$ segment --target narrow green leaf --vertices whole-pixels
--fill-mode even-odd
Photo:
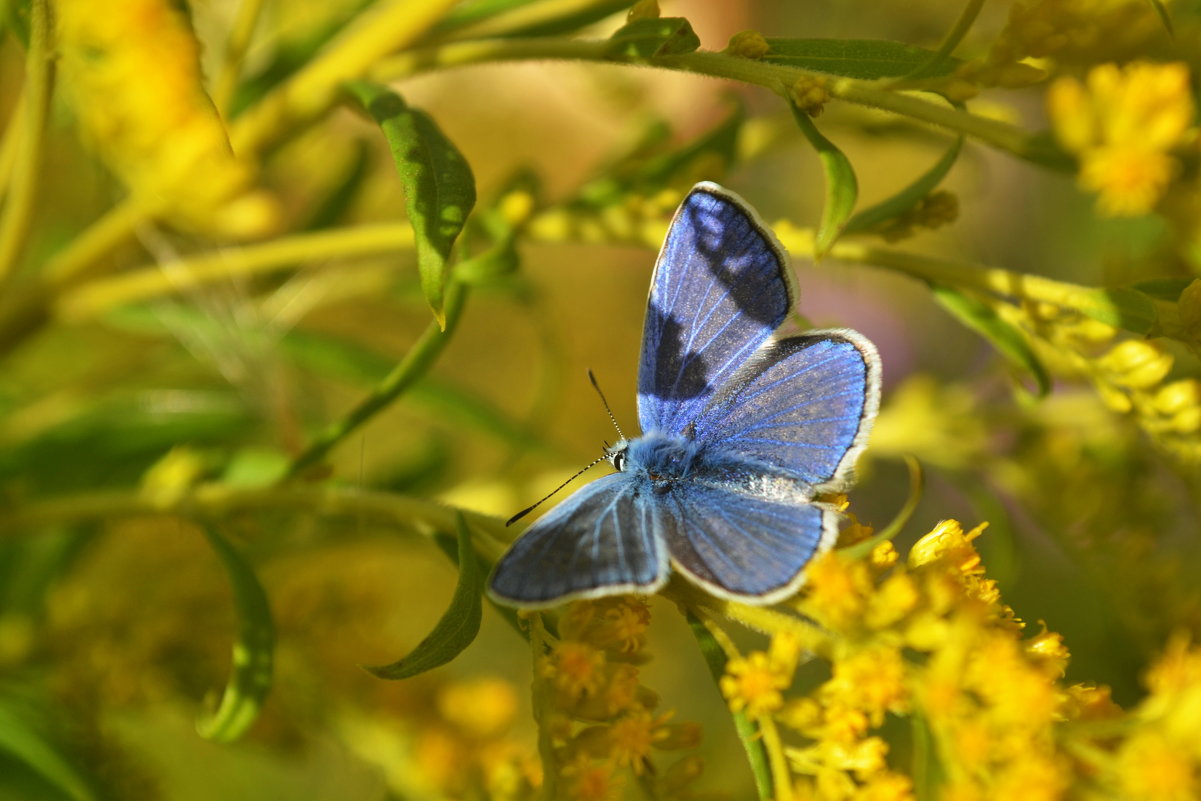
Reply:
[[[418,265],[424,294],[440,326],[445,327],[445,288],[451,249],[476,201],[474,177],[465,158],[428,115],[406,105],[400,96],[383,87],[356,81],[349,85],[350,91],[381,127],[389,144],[403,185],[407,212],[415,234]]]
[[[746,753],[756,785],[757,794],[760,801],[765,801],[774,797],[769,760],[756,726],[744,712],[731,712],[736,731]],[[686,619],[715,682],[718,683],[725,674],[727,661],[725,653],[704,623],[690,612],[686,612]]]
[[[288,478],[300,475],[320,462],[338,444],[412,387],[429,370],[453,335],[466,299],[466,287],[453,281],[448,288],[446,308],[445,329],[436,321],[431,323],[402,359],[382,381],[349,412],[317,435],[304,451],[295,458],[287,475]]]
[[[43,730],[29,705],[13,698],[3,697],[0,701],[0,753],[6,754],[29,769],[33,774],[45,782],[39,789],[43,791],[56,790],[54,797],[64,797],[76,801],[93,801],[98,797],[85,778],[73,767],[71,758],[67,757]]]
[[[1082,293],[1074,299],[1076,308],[1085,315],[1104,323],[1136,333],[1145,334],[1151,333],[1158,324],[1158,316],[1151,298],[1135,289],[1123,288],[1094,289]]]
[[[593,210],[607,208],[624,202],[631,194],[649,196],[671,185],[686,173],[691,177],[695,174],[694,166],[703,160],[708,167],[707,172],[719,171],[735,160],[738,138],[746,118],[745,107],[736,101],[729,115],[714,126],[693,139],[665,150],[663,146],[671,140],[671,128],[661,120],[653,121],[638,142],[607,161],[597,170],[597,175],[581,188],[568,205],[574,210]]]
[[[413,677],[447,663],[459,655],[477,636],[481,622],[484,575],[471,543],[471,533],[461,513],[457,517],[459,580],[450,605],[432,631],[410,654],[391,664],[382,666],[365,666],[366,670],[381,679],[395,680]]]
[[[790,102],[793,115],[802,132],[818,153],[825,176],[825,200],[820,223],[815,237],[814,250],[814,260],[820,260],[840,236],[852,213],[857,199],[857,180],[852,166],[846,156],[829,140],[821,134],[807,113]]]
[[[1136,283],[1130,288],[1155,300],[1177,302],[1185,289],[1196,279],[1188,277],[1168,278],[1150,279]]]
[[[1173,22],[1169,10],[1161,0],[1148,0],[1159,17],[1165,29],[1170,36],[1175,36],[1175,31]]]
[[[256,718],[272,683],[275,635],[273,621],[267,597],[252,567],[240,551],[209,526],[205,526],[204,534],[222,564],[230,581],[238,620],[238,633],[233,647],[232,670],[218,707],[213,714],[199,718],[196,725],[201,736],[217,742],[231,742],[244,734]]]
[[[1019,330],[997,315],[994,308],[976,297],[965,292],[942,285],[930,284],[934,297],[943,307],[965,325],[978,333],[991,343],[1012,363],[1033,379],[1038,397],[1046,396],[1050,388],[1050,378],[1025,337]]]
[[[911,209],[932,192],[943,180],[959,156],[964,138],[960,136],[934,165],[910,184],[892,196],[857,213],[849,220],[844,230],[844,234],[856,233],[866,231]]]
[[[581,27],[597,22],[629,7],[632,0],[575,0],[569,3],[558,0],[468,0],[456,6],[431,32],[437,37],[469,26],[474,34],[477,25],[488,23],[487,36],[511,37],[518,36],[547,36],[577,32]]]
[[[609,55],[643,58],[670,55],[679,55],[693,52],[699,48],[700,41],[687,19],[682,18],[638,19],[617,30],[610,39]]]
[[[762,58],[765,62],[848,77],[869,80],[904,77],[928,64],[933,64],[938,55],[936,51],[888,40],[852,39],[801,39],[767,38],[771,50]],[[934,77],[950,73],[961,63],[959,59],[945,58],[926,77]]]
[[[517,634],[529,644],[530,638],[530,633],[527,626],[521,621],[515,608],[501,605],[489,598],[488,601],[494,612],[504,619]],[[457,539],[440,533],[433,538],[435,543],[443,553],[457,565],[461,562]],[[487,575],[491,570],[491,564],[473,552],[482,574]]]
[[[969,31],[982,8],[985,0],[968,0],[956,23],[947,34],[936,51],[932,53],[929,59],[905,77],[911,79],[924,78],[939,74],[942,67]]]

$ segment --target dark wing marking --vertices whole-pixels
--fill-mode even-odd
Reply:
[[[794,301],[785,252],[742,199],[710,183],[698,184],[684,200],[674,218],[657,261],[650,289],[638,381],[639,417],[643,432],[688,433],[689,424],[703,411],[718,388],[725,384],[782,323]]]

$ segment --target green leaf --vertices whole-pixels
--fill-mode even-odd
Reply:
[[[457,517],[459,578],[451,604],[429,635],[409,654],[396,662],[382,666],[365,666],[366,670],[381,679],[395,680],[413,677],[447,663],[459,655],[477,636],[481,622],[483,585],[485,576],[471,543],[471,534],[461,512]]]
[[[1151,333],[1156,327],[1159,321],[1153,302],[1148,296],[1134,289],[1122,288],[1088,290],[1074,298],[1074,306],[1082,313],[1101,322],[1136,333],[1145,334]]]
[[[770,49],[761,61],[774,64],[866,80],[903,77],[928,64],[932,64],[937,57],[936,51],[888,40],[854,39],[797,39],[767,38]],[[940,63],[934,72],[924,75],[930,78],[950,73],[961,63],[959,59],[947,58]]]
[[[1136,283],[1130,288],[1155,300],[1178,302],[1181,294],[1196,279],[1191,277],[1182,278],[1168,278],[1150,279]]]
[[[993,307],[972,295],[943,285],[931,284],[933,295],[942,306],[965,325],[978,333],[995,346],[998,351],[1022,371],[1032,377],[1036,388],[1036,394],[1041,397],[1046,395],[1050,388],[1050,378],[1022,332],[1000,317]]]
[[[814,250],[814,259],[819,260],[825,255],[841,234],[849,219],[857,199],[857,180],[852,166],[844,154],[831,142],[820,133],[807,113],[790,102],[793,115],[802,132],[817,151],[825,174],[825,200],[820,223],[815,237]]]
[[[388,141],[403,185],[407,212],[415,233],[417,258],[423,292],[439,325],[445,329],[445,288],[451,249],[476,201],[474,176],[464,157],[427,114],[406,105],[400,96],[385,88],[357,80],[349,85],[350,91],[379,124]]]
[[[459,29],[498,19],[504,23],[502,30],[494,31],[495,25],[490,25],[485,35],[502,37],[525,36],[546,36],[577,32],[581,27],[597,22],[629,7],[632,0],[577,0],[571,4],[553,0],[466,0],[455,7],[432,31],[435,36],[454,32]],[[504,20],[505,14],[510,14],[510,19]]]
[[[942,181],[959,156],[964,138],[960,136],[934,165],[913,182],[894,195],[855,214],[848,222],[844,230],[844,234],[866,231],[911,209],[932,192]]]
[[[1170,36],[1175,37],[1175,32],[1174,25],[1169,11],[1161,0],[1148,0],[1159,17],[1166,31]]]
[[[753,775],[759,800],[766,801],[774,797],[769,760],[755,724],[744,712],[731,712],[736,731],[746,753]],[[725,674],[727,661],[725,653],[704,623],[690,612],[686,612],[686,619],[715,682],[718,683]]]
[[[610,39],[609,55],[642,58],[691,53],[700,47],[700,41],[686,18],[660,18],[658,19],[641,19],[630,23],[617,30]]]
[[[252,567],[239,550],[213,529],[206,526],[203,532],[225,570],[230,581],[238,620],[238,633],[233,647],[232,670],[218,707],[213,713],[198,719],[196,726],[201,737],[218,742],[231,742],[244,734],[256,718],[272,683],[275,635],[273,621],[267,597]]]
[[[40,797],[52,788],[57,791],[53,797],[62,797],[77,801],[93,801],[98,797],[88,782],[73,766],[71,761],[42,729],[37,718],[50,719],[48,712],[32,709],[29,704],[16,698],[2,697],[0,701],[0,753],[9,755],[36,776],[31,782],[39,781],[38,794],[24,797]],[[0,780],[0,796],[7,789]]]
[[[696,164],[704,159],[706,164],[719,163],[706,169],[711,174],[714,169],[720,170],[735,160],[738,138],[746,118],[745,107],[736,101],[728,116],[695,138],[663,151],[664,144],[670,140],[671,131],[665,122],[658,120],[652,122],[645,134],[630,148],[604,163],[597,176],[582,187],[568,205],[577,210],[607,208],[624,202],[631,194],[649,196],[671,185],[684,175],[694,181]]]

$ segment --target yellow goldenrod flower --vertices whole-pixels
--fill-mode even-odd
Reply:
[[[802,611],[834,629],[845,630],[861,617],[872,592],[871,577],[867,566],[864,562],[847,560],[835,551],[827,551],[809,564],[806,569],[808,592],[799,601]]]
[[[617,765],[631,768],[636,775],[641,775],[655,742],[666,738],[668,733],[664,726],[671,713],[654,716],[648,709],[640,708],[631,711],[621,716],[606,729],[610,756]]]
[[[510,727],[516,715],[518,704],[517,693],[512,684],[501,679],[483,677],[443,687],[437,697],[438,712],[443,718],[459,727],[466,734],[481,739],[498,735]]]
[[[1068,77],[1058,79],[1047,92],[1048,112],[1061,145],[1081,159],[1080,183],[1083,187],[1098,194],[1100,211],[1108,216],[1133,216],[1150,212],[1166,192],[1170,182],[1180,173],[1180,162],[1174,151],[1195,140],[1195,108],[1191,93],[1188,68],[1184,63],[1156,64],[1137,62],[1121,67],[1110,63],[1091,69],[1084,83]]]
[[[615,766],[610,763],[593,761],[586,756],[580,755],[561,770],[563,781],[562,791],[565,798],[571,801],[606,801],[620,797],[624,781],[623,775],[617,772]]]
[[[542,674],[565,699],[568,705],[578,702],[583,696],[595,694],[603,684],[605,659],[601,651],[585,643],[570,641],[562,641],[556,645],[552,652],[542,660]]]
[[[911,567],[920,567],[936,561],[945,561],[964,574],[977,575],[983,572],[980,557],[970,542],[982,534],[987,524],[983,524],[965,534],[959,522],[954,520],[943,520],[930,532],[922,537],[910,550],[908,562]]]
[[[885,770],[880,770],[869,777],[856,793],[856,801],[914,801],[913,780],[905,775]]]
[[[900,651],[895,648],[883,646],[873,646],[836,662],[834,666],[834,676],[820,689],[823,696],[864,711],[872,727],[878,727],[883,724],[885,712],[900,713],[908,708],[908,692],[905,686],[906,672]]]
[[[1155,801],[1191,801],[1196,798],[1199,791],[1196,761],[1177,744],[1155,731],[1140,731],[1123,742],[1117,755],[1116,770],[1127,797]]]
[[[1024,644],[1027,654],[1033,657],[1044,665],[1060,679],[1064,676],[1070,656],[1069,652],[1064,643],[1062,635],[1048,630],[1043,623],[1043,631]]]
[[[613,605],[604,611],[604,625],[597,639],[603,643],[612,642],[626,655],[638,650],[644,645],[646,632],[649,627],[650,615],[649,608],[645,600],[626,596],[621,598]]]
[[[741,658],[731,660],[726,667],[726,674],[720,679],[720,688],[733,712],[745,710],[753,718],[776,711],[783,705],[782,691],[792,683],[792,671],[781,671],[779,663],[761,651],[754,651]]]
[[[225,128],[204,89],[200,63],[200,45],[182,8],[168,0],[117,0],[102,5],[85,0],[64,0],[55,4],[61,70],[66,91],[86,139],[139,202],[178,225],[211,233],[242,237],[262,235],[274,227],[278,213],[274,200],[253,188],[255,169],[233,155]]]

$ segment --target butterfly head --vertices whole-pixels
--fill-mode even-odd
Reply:
[[[611,446],[606,444],[605,449],[605,457],[618,472],[625,471],[627,464],[627,454],[629,447],[629,442],[623,438]]]

